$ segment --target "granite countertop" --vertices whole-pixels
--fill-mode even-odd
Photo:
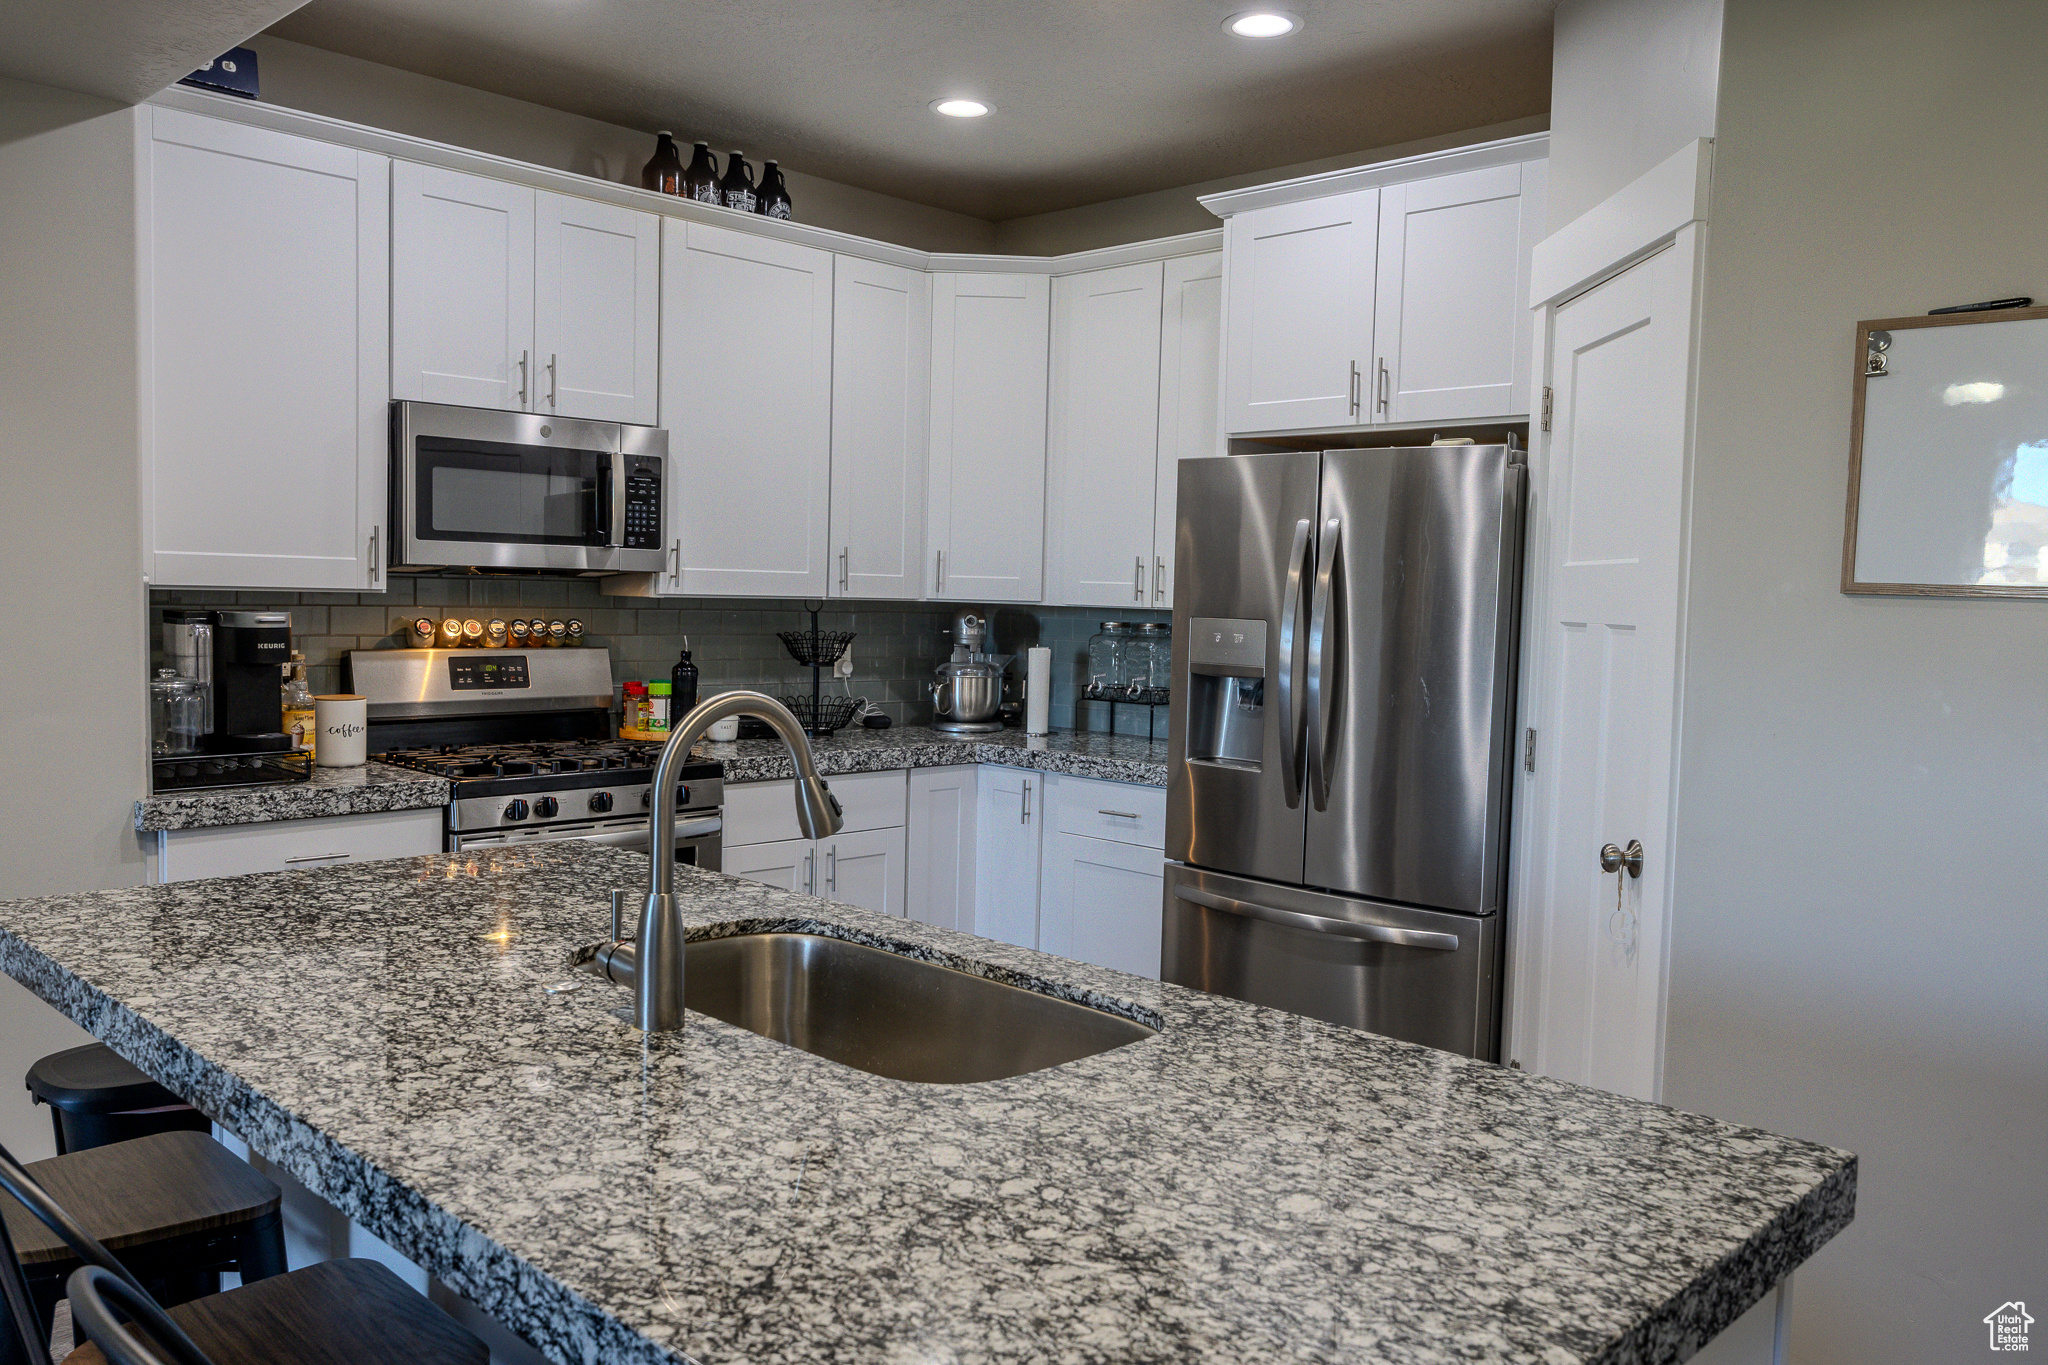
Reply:
[[[357,768],[314,768],[311,778],[302,783],[170,793],[142,798],[135,803],[135,830],[142,833],[342,815],[423,809],[446,805],[450,799],[450,783],[443,778],[373,762]]]
[[[1162,787],[1167,783],[1169,741],[1100,732],[1058,731],[1032,738],[1017,729],[972,736],[951,735],[921,726],[898,725],[879,731],[853,725],[812,744],[817,764],[823,775],[977,763],[998,764],[1114,781]],[[699,744],[695,754],[723,762],[727,781],[739,783],[791,778],[795,770],[778,739]]]
[[[563,843],[0,903],[0,967],[558,1361],[965,1362],[1677,1362],[1720,1331],[1851,1220],[1857,1167],[1849,1154],[1172,986],[718,875],[678,867],[677,886],[694,938],[774,926],[874,942],[1152,1022],[1159,1035],[1062,1066],[984,1085],[925,1085],[875,1078],[694,1013],[681,1033],[643,1036],[614,1017],[626,993],[564,966],[606,923],[608,891],[645,878],[638,855]]]

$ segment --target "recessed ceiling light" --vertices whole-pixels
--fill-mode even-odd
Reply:
[[[941,99],[933,101],[930,106],[933,110],[943,115],[958,118],[976,118],[984,116],[992,112],[992,106],[975,99],[955,97]]]
[[[1303,28],[1303,20],[1298,14],[1276,10],[1253,10],[1234,15],[1225,21],[1226,28],[1235,35],[1250,38],[1272,38],[1291,35]]]

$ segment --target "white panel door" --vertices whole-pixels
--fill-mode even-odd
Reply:
[[[943,600],[1035,602],[1042,598],[1050,277],[1042,275],[941,273],[934,276],[929,491],[924,579],[927,597]]]
[[[391,390],[394,398],[527,411],[533,407],[534,242],[535,190],[500,181],[402,161],[392,165],[391,246],[392,275]]]
[[[1171,608],[1174,543],[1176,529],[1178,464],[1183,459],[1221,456],[1226,452],[1221,426],[1222,253],[1208,253],[1164,262],[1159,400],[1159,435],[1152,540],[1151,608],[1161,610]]]
[[[692,595],[820,597],[826,592],[830,445],[833,256],[828,252],[713,226],[667,219],[663,231],[660,405],[670,451],[669,524],[675,529],[676,591]]]
[[[1533,505],[1549,509],[1541,527],[1548,567],[1530,610],[1538,663],[1535,773],[1522,779],[1531,801],[1518,915],[1511,1056],[1527,1069],[1653,1101],[1660,1087],[1674,724],[1683,563],[1683,523],[1697,231],[1687,227],[1671,247],[1556,309],[1547,362],[1555,401],[1544,485]],[[1600,851],[1635,840],[1645,847],[1640,877],[1602,871]]]
[[[1372,420],[1383,423],[1450,422],[1528,413],[1525,389],[1528,269],[1533,233],[1530,216],[1541,211],[1541,195],[1525,195],[1524,165],[1505,165],[1386,187],[1381,192],[1375,327],[1375,365],[1370,380]]]
[[[909,805],[906,832],[906,913],[914,920],[967,932],[976,932],[975,910],[977,765],[958,765],[909,771]]]
[[[148,574],[152,585],[264,589],[382,590],[388,477],[388,162],[382,157],[316,141],[167,110],[143,110],[151,136],[140,170],[143,498]]]
[[[817,895],[877,912],[901,916],[905,914],[905,830],[898,827],[839,834],[818,842]]]
[[[438,853],[443,850],[445,817],[440,807],[422,810],[360,814],[164,832],[158,836],[157,880],[163,882],[316,868]]]
[[[1158,453],[1162,265],[1155,261],[1059,277],[1054,283],[1047,506],[1048,602],[1072,605],[1143,607],[1149,604],[1153,553],[1152,536]]]
[[[1025,947],[1037,947],[1040,876],[1040,831],[1044,822],[1044,778],[1035,772],[1000,766],[985,766],[977,776],[975,934]]]
[[[1159,978],[1163,921],[1163,856],[1158,849],[1085,837],[1057,830],[1045,836],[1039,948],[1050,953],[1151,978]]]
[[[831,595],[852,598],[917,600],[923,591],[930,352],[930,280],[924,272],[843,255],[835,261],[832,368],[831,509]]]
[[[720,869],[726,874],[792,891],[812,894],[817,886],[817,846],[810,840],[796,839],[722,848]]]
[[[657,420],[659,276],[659,218],[655,215],[547,192],[537,192],[535,224],[534,378],[532,411],[583,418],[653,425]]]
[[[1237,214],[1225,223],[1226,291],[1225,428],[1231,435],[1363,425],[1369,420],[1360,385],[1372,357],[1373,304],[1379,189],[1370,189]]]

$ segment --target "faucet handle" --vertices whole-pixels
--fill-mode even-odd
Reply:
[[[622,942],[623,910],[626,897],[633,893],[623,890],[613,890],[611,894],[611,941],[615,943]]]

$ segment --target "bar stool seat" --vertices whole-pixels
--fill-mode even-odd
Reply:
[[[413,1365],[488,1365],[489,1352],[485,1345],[381,1264],[358,1258],[317,1263],[297,1271],[166,1310],[215,1365],[376,1365],[401,1361]],[[64,1357],[63,1365],[107,1365],[99,1346],[86,1344]]]
[[[211,1126],[205,1115],[188,1105],[103,1044],[95,1043],[43,1056],[27,1072],[24,1083],[36,1102],[51,1105],[57,1151],[61,1154],[175,1129],[208,1132]]]

